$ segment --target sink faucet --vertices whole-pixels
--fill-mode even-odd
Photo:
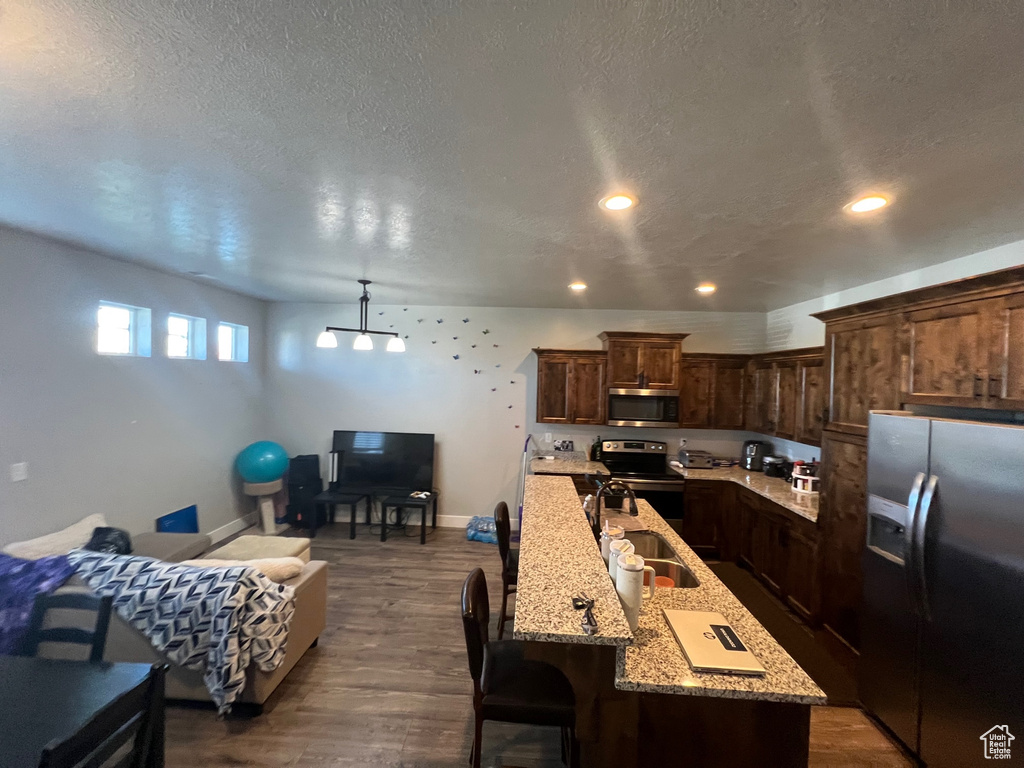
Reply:
[[[629,514],[632,516],[638,516],[638,511],[635,494],[623,481],[613,479],[600,486],[596,496],[595,509],[595,518],[593,526],[595,537],[600,538],[601,530],[601,502],[603,497],[611,491],[623,491],[629,500]]]

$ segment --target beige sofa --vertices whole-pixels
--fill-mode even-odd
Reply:
[[[325,626],[327,590],[327,562],[311,561],[305,564],[300,575],[284,583],[295,588],[295,612],[289,633],[284,661],[277,669],[269,673],[260,671],[253,665],[248,668],[245,689],[237,701],[248,705],[256,713],[262,712],[262,705],[309,648],[314,647]],[[133,538],[133,554],[174,562],[197,558],[211,546],[210,537],[200,534],[146,533]],[[152,646],[146,637],[132,627],[115,613],[110,622],[104,657],[108,661],[152,663],[166,661]],[[202,672],[171,665],[166,681],[166,695],[168,699],[211,701],[202,677]]]

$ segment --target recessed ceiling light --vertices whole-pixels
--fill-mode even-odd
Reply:
[[[703,295],[709,295],[714,293],[717,289],[716,285],[709,283],[703,283],[697,286],[695,290],[699,293]]]
[[[587,289],[587,285],[585,283],[577,281],[572,283],[567,286],[572,290],[577,292],[581,292]]]
[[[615,194],[600,200],[600,206],[608,210],[615,211],[625,210],[631,207],[635,204],[635,200],[630,196],[623,194]]]
[[[849,211],[856,213],[863,213],[873,211],[882,208],[888,204],[888,200],[880,196],[874,195],[858,199],[849,205]]]

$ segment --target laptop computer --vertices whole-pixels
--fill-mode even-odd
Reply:
[[[697,672],[729,673],[760,676],[766,673],[765,669],[737,635],[722,614],[715,612],[707,612],[663,609],[663,613],[690,666]]]

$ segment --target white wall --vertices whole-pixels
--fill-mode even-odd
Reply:
[[[769,312],[766,319],[766,342],[768,351],[781,350],[820,345],[824,343],[824,324],[809,314],[907,291],[1017,266],[1024,264],[1024,240],[863,285]]]
[[[198,504],[201,528],[206,532],[235,520],[250,508],[248,497],[238,497],[232,466],[239,449],[264,435],[262,381],[265,303],[32,235],[0,227],[0,544],[50,532],[93,512],[103,512],[110,523],[137,532],[152,530],[154,517],[194,503]],[[153,309],[153,357],[120,358],[95,354],[96,307],[104,299]],[[210,360],[202,361],[166,359],[160,331],[169,310],[208,318]],[[222,320],[250,327],[250,363],[244,364],[216,360],[216,324]],[[29,480],[12,483],[8,467],[15,462],[29,462]]]
[[[359,321],[355,305],[272,304],[268,322],[267,404],[273,423],[271,435],[291,453],[327,453],[334,428],[435,433],[437,442],[435,486],[441,490],[440,513],[453,525],[472,515],[490,514],[498,499],[514,504],[524,442],[528,433],[540,436],[550,430],[557,437],[582,435],[588,443],[595,436],[627,433],[622,429],[573,427],[571,431],[535,423],[536,361],[531,348],[601,349],[598,333],[605,330],[685,331],[692,334],[682,345],[686,351],[753,352],[764,347],[764,318],[760,313],[645,312],[485,308],[370,306],[371,328],[409,333],[406,354],[386,353],[380,341],[371,353],[351,350],[351,334],[341,335],[339,349],[316,349],[316,336],[326,325],[353,326]],[[706,433],[676,430],[647,430],[640,433],[673,441],[684,435],[736,454],[746,433]]]

